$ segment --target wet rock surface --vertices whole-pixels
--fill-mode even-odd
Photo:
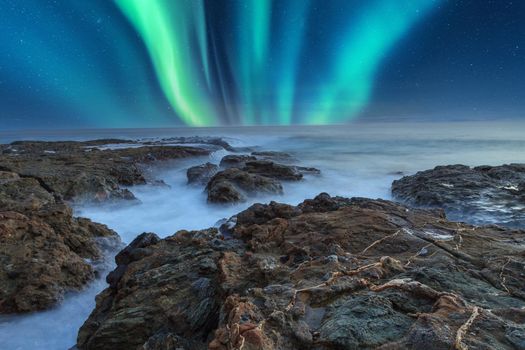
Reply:
[[[206,186],[206,191],[208,195],[208,201],[212,203],[230,203],[246,201],[250,197],[260,194],[283,194],[283,187],[280,181],[299,181],[303,179],[304,174],[315,175],[321,174],[318,169],[277,163],[267,159],[272,158],[281,158],[292,159],[288,153],[268,151],[266,152],[254,152],[250,155],[236,154],[224,156],[220,162],[220,167],[224,169],[220,171],[209,163],[188,169],[188,182],[192,183],[199,173],[210,173],[212,168],[215,175],[210,178]]]
[[[212,176],[216,174],[219,170],[218,166],[209,162],[207,163],[189,168],[187,171],[187,178],[189,184],[197,184],[206,185]]]
[[[209,155],[216,148],[209,148],[179,145],[173,146],[157,143],[150,145],[146,143],[138,143],[128,140],[116,140],[111,139],[80,142],[54,142],[24,141],[14,142],[8,145],[0,145],[0,170],[15,172],[23,176],[29,176],[35,178],[50,191],[68,201],[81,202],[103,202],[122,199],[131,200],[135,199],[133,193],[124,187],[135,185],[155,182],[156,179],[150,178],[150,166],[159,162],[183,158]],[[199,139],[190,139],[195,143]]]
[[[79,349],[326,349],[523,349],[525,336],[525,293],[523,289],[525,260],[525,232],[496,226],[477,227],[448,221],[440,210],[412,209],[389,201],[332,197],[322,194],[297,206],[275,203],[254,205],[236,216],[233,225],[225,224],[220,233],[215,229],[188,232],[183,231],[162,240],[150,233],[139,237],[117,256],[118,267],[108,278],[111,285],[98,296],[96,308],[80,330],[77,345]]]
[[[461,165],[438,166],[433,169],[419,172],[414,175],[404,177],[392,183],[392,193],[395,198],[412,205],[444,208],[449,216],[453,218],[479,224],[496,222],[513,227],[525,227],[525,164],[509,164],[511,165],[470,167]]]
[[[231,155],[227,155],[222,158],[219,165],[223,168],[229,168],[233,167],[238,168],[242,168],[244,167],[246,162],[249,161],[253,161],[257,160],[257,157],[249,155],[239,155],[233,154]]]
[[[0,313],[19,313],[47,309],[61,300],[67,291],[79,290],[97,274],[109,267],[105,257],[108,251],[120,249],[120,241],[116,233],[104,226],[83,218],[74,218],[69,207],[41,184],[36,178],[0,170]]]
[[[56,142],[22,141],[0,146],[0,313],[20,313],[46,309],[58,303],[67,291],[78,291],[99,274],[108,269],[111,263],[106,258],[122,247],[117,234],[103,225],[81,218],[75,218],[68,203],[101,202],[135,199],[134,194],[125,187],[143,183],[159,184],[163,182],[151,177],[150,170],[152,166],[168,160],[209,155],[212,151],[230,146],[219,139],[181,138],[176,140],[148,142],[109,139],[81,142]],[[190,146],[173,145],[173,143],[185,144],[194,143],[199,144]]]
[[[283,189],[281,183],[274,179],[250,173],[246,171],[235,168],[231,168],[219,172],[210,179],[206,187],[208,195],[208,201],[212,203],[226,203],[246,201],[249,196],[253,196],[257,194],[283,194]]]
[[[285,152],[273,151],[255,151],[250,154],[260,159],[270,160],[274,161],[288,163],[297,160],[290,154]]]

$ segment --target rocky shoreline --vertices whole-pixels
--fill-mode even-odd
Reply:
[[[113,264],[106,259],[123,247],[118,234],[105,226],[84,218],[74,217],[71,205],[81,203],[103,203],[121,200],[137,200],[127,186],[147,183],[159,183],[159,180],[149,177],[148,166],[157,162],[190,157],[209,155],[212,149],[181,146],[169,146],[156,144],[137,147],[118,147],[130,144],[129,140],[111,140],[80,142],[42,142],[22,141],[0,146],[0,242],[2,246],[0,278],[0,313],[22,313],[47,309],[59,303],[66,292],[79,290]]]
[[[446,210],[448,215],[457,220],[465,220],[478,224],[487,223],[487,217],[492,222],[497,222],[510,227],[525,227],[525,164],[511,164],[499,166],[486,166],[470,167],[463,165],[438,166],[433,169],[419,172],[413,175],[407,176],[393,182],[392,191],[393,197],[411,205],[442,208]]]
[[[343,349],[412,349],[489,348],[508,349],[524,347],[525,295],[523,284],[525,232],[497,227],[478,227],[447,221],[442,211],[413,209],[384,200],[346,199],[322,194],[295,207],[274,202],[267,205],[256,204],[235,216],[235,226],[189,232],[184,230],[162,240],[152,233],[141,235],[116,257],[118,266],[108,277],[109,287],[97,297],[97,307],[80,330],[77,345],[79,349]]]
[[[323,193],[296,206],[278,203],[256,204],[223,222],[223,226],[196,231],[181,231],[163,239],[152,233],[141,234],[115,256],[116,267],[107,277],[108,287],[97,296],[96,307],[78,332],[77,349],[347,349],[525,349],[525,243],[524,206],[525,165],[513,164],[495,167],[444,166],[403,177],[392,184],[392,195],[405,204],[382,200],[334,197]],[[156,140],[101,140],[82,142],[45,142],[23,141],[0,146],[0,261],[0,313],[19,313],[47,309],[60,302],[66,292],[80,289],[108,267],[107,256],[123,247],[116,232],[87,219],[74,217],[71,206],[81,203],[95,204],[136,200],[131,185],[166,185],[154,176],[154,167],[190,158],[203,159],[203,164],[187,168],[188,186],[202,187],[211,206],[242,202],[261,194],[276,195],[283,193],[283,183],[308,180],[308,176],[321,174],[318,169],[299,166],[295,155],[280,152],[233,147],[223,139],[191,137]],[[447,216],[477,224],[485,224],[477,219],[490,214],[507,226],[478,226],[449,220]],[[227,153],[217,165],[206,160],[217,149]]]

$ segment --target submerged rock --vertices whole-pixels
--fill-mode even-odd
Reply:
[[[322,194],[295,207],[273,202],[267,205],[257,204],[238,214],[229,239],[214,229],[189,232],[183,231],[162,240],[148,233],[138,238],[117,259],[118,278],[97,297],[97,306],[80,330],[77,345],[79,349],[145,349],[170,348],[195,349],[417,349],[484,348],[513,349],[522,346],[525,330],[524,254],[525,232],[493,226],[479,227],[448,221],[440,210],[411,209],[388,201],[356,198],[346,199]]]
[[[422,171],[410,176],[406,176],[392,183],[392,193],[394,197],[410,204],[421,206],[427,206],[444,208],[451,217],[469,222],[480,223],[499,222],[508,226],[525,227],[525,164],[511,164],[499,166],[479,166],[473,168],[463,165],[438,166],[431,170]]]
[[[47,309],[61,300],[65,292],[80,289],[107,267],[104,260],[106,251],[120,248],[120,241],[116,233],[104,226],[82,218],[73,218],[71,209],[52,193],[42,186],[37,179],[10,172],[0,172],[0,257],[0,313],[19,313]]]

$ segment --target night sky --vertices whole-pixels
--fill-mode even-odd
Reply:
[[[337,124],[357,120],[491,120],[525,118],[525,1],[481,0],[458,1],[432,0],[95,0],[83,1],[58,0],[0,0],[0,129],[143,127],[242,125]]]

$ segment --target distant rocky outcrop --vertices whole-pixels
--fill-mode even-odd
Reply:
[[[176,159],[209,155],[214,149],[195,146],[171,146],[156,143],[152,145],[136,143],[128,140],[115,140],[111,139],[81,142],[56,142],[22,141],[0,146],[0,170],[15,172],[24,176],[31,176],[47,186],[49,190],[67,201],[78,202],[106,202],[112,200],[132,200],[136,197],[125,187],[139,184],[154,183],[156,179],[152,178],[149,170],[151,165],[164,161]],[[109,144],[114,147],[105,147]],[[197,142],[198,138],[191,141]]]
[[[470,167],[463,165],[438,166],[433,169],[419,172],[414,175],[404,177],[392,183],[392,193],[395,198],[412,205],[444,208],[452,218],[479,224],[497,222],[514,227],[525,227],[525,164],[509,164],[511,165]]]
[[[71,208],[50,192],[41,179],[12,172],[0,171],[0,313],[19,313],[47,309],[61,300],[65,292],[80,289],[95,277],[96,273],[105,270],[110,262],[104,260],[108,251],[120,249],[120,241],[117,234],[103,225],[95,223],[87,219],[73,217]]]
[[[79,332],[77,347],[82,350],[91,349],[350,349],[517,349],[525,347],[525,296],[524,257],[525,232],[494,226],[476,227],[447,220],[441,210],[413,209],[384,200],[348,199],[322,194],[295,207],[273,202],[268,205],[257,204],[242,212],[218,230],[180,231],[173,236],[161,240],[153,234],[141,235],[116,257],[117,267],[108,277],[109,287],[97,297],[97,306]]]
[[[280,181],[298,181],[302,179],[304,174],[320,174],[319,169],[277,163],[268,159],[273,157],[286,158],[292,158],[288,153],[267,151],[269,152],[253,152],[252,155],[238,154],[227,155],[222,158],[218,167],[210,163],[192,167],[187,170],[188,183],[200,183],[207,181],[206,190],[209,203],[227,203],[242,202],[258,194],[283,194],[283,187]]]
[[[191,167],[187,170],[187,178],[189,184],[195,184],[206,185],[212,176],[216,174],[220,170],[218,165],[208,162],[204,164]]]
[[[257,194],[283,194],[283,188],[280,182],[275,179],[255,174],[235,168],[231,168],[219,172],[210,179],[206,187],[208,195],[208,201],[214,203],[229,203],[246,201],[248,197]]]

